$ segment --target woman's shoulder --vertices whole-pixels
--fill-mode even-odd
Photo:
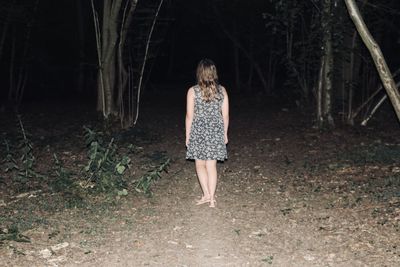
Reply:
[[[189,96],[194,96],[196,91],[196,85],[192,86],[188,89],[187,94]]]
[[[190,91],[194,91],[198,89],[199,87],[197,84],[192,86],[188,89],[188,93]]]
[[[223,94],[227,94],[227,90],[226,89],[223,85],[219,85],[219,87],[221,91]]]

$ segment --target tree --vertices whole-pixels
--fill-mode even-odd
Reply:
[[[127,30],[137,4],[137,0],[104,0],[101,7],[96,7],[93,0],[91,0],[95,28],[96,40],[96,44],[98,56],[98,82],[97,109],[102,112],[104,118],[107,119],[112,115],[118,115],[118,107],[115,105],[116,101],[115,97],[119,90],[123,90],[124,81],[126,80],[126,71],[122,56],[125,45]],[[96,10],[101,10],[101,16],[99,19],[99,12]]]
[[[382,52],[379,46],[374,39],[368,29],[361,15],[357,5],[353,0],[345,0],[345,1],[350,17],[354,23],[361,38],[368,49],[373,59],[379,75],[383,85],[389,98],[396,113],[398,119],[400,120],[400,94],[397,88],[396,84],[388,67]]]
[[[95,28],[98,57],[98,96],[97,109],[102,112],[103,116],[106,121],[112,116],[120,120],[122,128],[126,128],[134,126],[137,121],[139,113],[140,96],[143,88],[146,81],[144,77],[146,64],[149,59],[154,57],[153,53],[159,41],[152,40],[153,32],[155,32],[155,26],[159,19],[160,10],[165,0],[142,1],[140,3],[136,0],[104,0],[101,7],[96,7],[93,0],[91,0]]]
[[[328,127],[330,128],[334,126],[334,123],[332,115],[332,106],[333,84],[333,52],[332,29],[332,0],[324,0],[321,20],[323,36],[322,42],[322,46],[323,52],[321,58],[321,62],[319,74],[319,79],[317,89],[317,121],[319,128],[323,128]]]

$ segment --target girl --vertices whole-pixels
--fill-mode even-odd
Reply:
[[[186,159],[195,159],[196,171],[203,194],[200,200],[197,201],[197,205],[208,203],[210,207],[215,207],[215,195],[217,180],[217,170],[216,165],[217,161],[224,161],[227,157],[226,145],[228,142],[229,106],[227,93],[224,87],[218,84],[218,78],[215,64],[210,59],[204,59],[199,62],[196,73],[197,79],[197,84],[189,89],[187,95],[187,106],[185,126],[186,126],[186,144],[187,150]]]

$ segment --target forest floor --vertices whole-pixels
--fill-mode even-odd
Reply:
[[[15,240],[0,240],[0,266],[353,266],[400,266],[400,131],[396,120],[383,122],[371,121],[377,125],[363,128],[338,127],[332,131],[321,132],[312,127],[311,118],[296,110],[268,107],[260,103],[233,100],[231,107],[229,158],[226,162],[218,164],[219,177],[216,208],[210,208],[206,205],[195,206],[195,201],[201,194],[192,162],[185,160],[184,133],[184,108],[170,103],[154,106],[145,103],[138,126],[128,134],[115,139],[122,146],[132,142],[137,149],[131,156],[132,162],[127,175],[132,181],[156,166],[161,155],[171,160],[168,170],[152,186],[153,197],[147,197],[129,187],[127,196],[87,194],[81,199],[62,191],[58,192],[50,189],[48,180],[35,178],[22,185],[2,170],[0,177],[0,237],[14,233]],[[78,182],[87,158],[82,127],[94,121],[93,114],[80,107],[71,107],[49,113],[49,108],[27,110],[22,117],[26,132],[30,133],[38,172],[45,173],[53,167],[52,158],[55,152],[67,168],[74,170],[74,179]],[[12,116],[2,114],[2,137],[12,138],[19,135],[19,127]],[[0,155],[5,158],[3,146]]]

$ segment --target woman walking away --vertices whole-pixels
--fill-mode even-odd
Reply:
[[[226,145],[228,142],[229,108],[228,96],[225,88],[218,83],[217,69],[212,60],[204,59],[199,62],[197,69],[197,85],[191,87],[187,93],[187,106],[185,126],[186,126],[186,146],[187,148],[186,159],[195,159],[196,172],[201,186],[203,195],[197,202],[197,205],[209,203],[209,207],[215,207],[216,203],[215,198],[215,194],[217,183],[217,161],[224,161],[227,157]]]

